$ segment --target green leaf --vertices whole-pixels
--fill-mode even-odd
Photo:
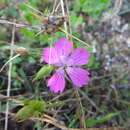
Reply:
[[[83,16],[76,16],[78,15],[74,12],[73,12],[70,17],[71,22],[74,28],[77,28],[79,24],[82,24],[83,22]]]
[[[38,80],[44,77],[45,76],[51,75],[49,74],[52,72],[53,68],[53,66],[49,65],[44,65],[36,74],[35,79],[34,77],[33,81]]]
[[[90,119],[86,121],[87,127],[92,127],[96,125],[97,121],[98,120],[92,119]]]
[[[43,101],[36,100],[33,100],[29,101],[28,107],[29,105],[32,109],[41,113],[44,112],[44,111],[46,107],[46,103]]]
[[[89,63],[88,66],[90,66],[90,67],[94,65],[94,61],[95,57],[94,54],[91,54],[89,59]]]
[[[35,32],[33,30],[29,30],[25,28],[21,28],[23,29],[20,29],[24,36],[26,40],[28,40],[30,42],[35,42],[36,40]]]
[[[28,101],[30,100],[25,100],[24,103],[24,107],[19,110],[13,119],[15,120],[19,120],[19,119],[23,121],[24,120],[28,119],[32,117],[36,117],[42,114],[44,111],[46,107],[46,103],[43,101],[38,100],[34,100]]]
[[[88,119],[86,122],[87,126],[89,127],[93,127],[98,123],[102,123],[106,121],[119,114],[119,112],[115,112],[117,113],[111,113],[103,117],[100,117],[102,118],[95,120],[97,119]]]
[[[108,9],[108,8],[111,4],[110,0],[95,0],[97,1],[93,0],[87,0],[85,1],[84,1],[79,4],[81,4],[80,7],[82,4],[82,11],[87,13],[95,19],[97,19],[100,15],[101,17],[101,14],[103,11]]]
[[[25,120],[33,116],[35,112],[35,110],[29,106],[26,106],[24,107],[17,112],[17,113],[13,119],[16,120],[20,119],[21,120]]]
[[[119,114],[118,112],[114,113],[111,113],[97,120],[97,123],[101,123],[106,121]]]

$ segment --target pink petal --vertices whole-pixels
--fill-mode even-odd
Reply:
[[[71,67],[67,67],[66,71],[67,71],[68,74],[74,85],[78,87],[82,87],[83,85],[87,85],[89,80],[89,75],[88,77],[89,73],[89,72],[84,69]]]
[[[54,65],[59,64],[59,59],[55,48],[53,47],[49,47],[51,48],[44,48],[43,51],[43,58],[42,56],[41,61],[43,61],[49,64],[56,64]]]
[[[61,69],[58,69],[56,73],[55,72],[51,78],[50,78],[48,82],[48,86],[49,86],[51,91],[55,93],[59,93],[58,92],[62,93],[64,91],[65,85],[64,72],[64,70],[60,68]]]
[[[73,46],[72,42],[65,38],[62,38],[58,40],[54,45],[55,49],[56,49],[59,57],[62,56],[68,56],[70,53],[73,47]]]
[[[89,60],[90,53],[85,49],[83,48],[77,48],[69,58],[71,62],[68,63],[68,65],[79,65],[77,66],[88,64]]]

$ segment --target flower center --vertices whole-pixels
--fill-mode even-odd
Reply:
[[[73,60],[66,56],[60,56],[60,61],[64,67],[65,66],[66,66],[72,63],[73,61]]]
[[[60,62],[64,65],[68,64],[67,63],[68,57],[64,56],[60,56]]]
[[[60,67],[60,68],[56,70],[56,72],[63,75],[64,74],[64,70],[63,67]]]

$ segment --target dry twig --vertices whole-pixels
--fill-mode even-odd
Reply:
[[[10,61],[9,65],[8,78],[8,82],[7,93],[7,97],[10,97],[11,81],[11,76],[12,66],[12,62]],[[7,101],[6,106],[6,110],[5,123],[5,130],[9,129],[8,128],[8,120],[9,106],[9,101]],[[11,46],[12,46],[14,45],[15,31],[15,26],[14,24],[12,31],[12,35]],[[13,56],[13,51],[12,47],[10,49],[10,60]]]

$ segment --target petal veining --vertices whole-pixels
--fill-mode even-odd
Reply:
[[[64,91],[65,85],[64,71],[63,69],[59,68],[52,76],[49,80],[48,82],[48,86],[49,86],[51,91],[55,93],[59,93],[58,92],[62,93]]]
[[[59,65],[60,63],[59,57],[58,57],[56,49],[53,47],[49,47],[51,48],[44,48],[43,51],[43,58],[42,56],[41,61],[43,61],[49,64]]]
[[[68,56],[70,53],[73,47],[73,46],[72,42],[65,38],[62,38],[58,40],[54,45],[55,48],[57,52],[58,56]]]
[[[73,65],[78,66],[88,64],[89,60],[90,53],[85,49],[83,48],[77,48],[72,54],[69,58],[71,62],[68,63],[68,65]]]
[[[71,67],[67,67],[66,70],[70,78],[75,86],[79,87],[83,87],[83,86],[88,84],[89,78],[89,72],[84,69],[80,68]]]

